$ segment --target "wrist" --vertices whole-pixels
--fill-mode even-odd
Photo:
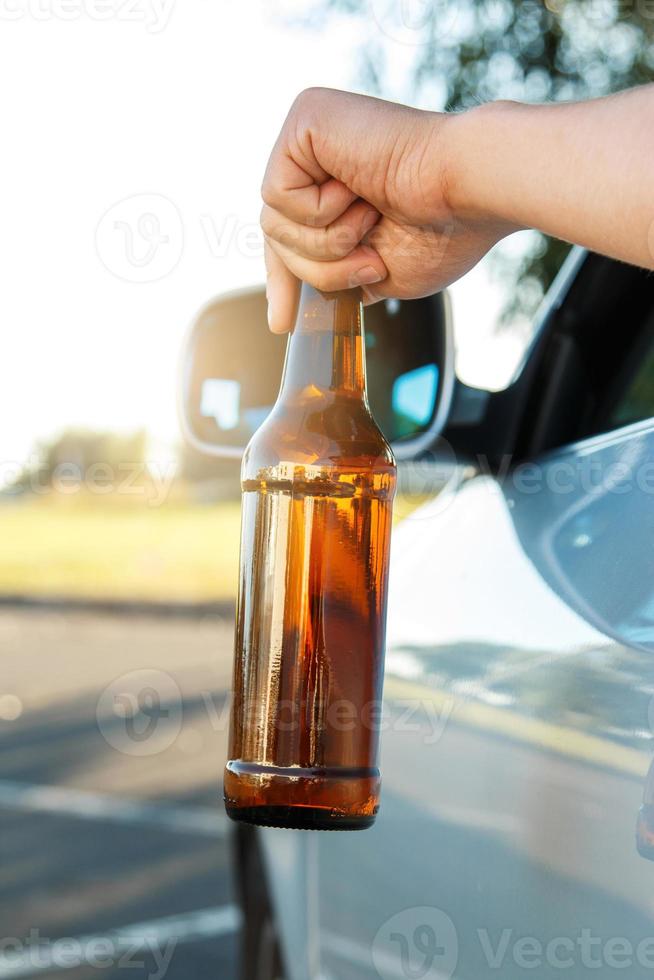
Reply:
[[[497,101],[483,104],[464,111],[447,115],[445,147],[442,181],[442,194],[447,207],[454,219],[496,230],[498,239],[523,227],[505,205],[511,194],[506,184],[510,177],[510,168],[506,159],[511,153],[511,134],[517,115],[524,107],[510,101]]]

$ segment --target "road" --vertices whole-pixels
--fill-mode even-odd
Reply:
[[[0,978],[38,976],[77,978],[131,976],[173,980],[189,976],[230,980],[235,977],[238,916],[234,903],[227,842],[229,827],[222,810],[220,779],[226,751],[227,700],[231,668],[232,627],[229,621],[180,619],[5,609],[0,612],[0,650],[3,656],[0,713]]]

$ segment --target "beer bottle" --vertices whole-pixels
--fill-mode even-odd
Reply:
[[[229,756],[224,778],[225,808],[232,819],[268,826],[310,829],[362,829],[373,824],[379,803],[380,779],[378,756],[392,503],[396,484],[396,468],[392,452],[373,418],[367,401],[363,313],[359,289],[325,295],[303,284],[296,324],[289,338],[280,393],[273,410],[251,440],[242,463],[242,531]]]

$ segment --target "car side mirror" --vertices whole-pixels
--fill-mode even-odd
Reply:
[[[288,338],[270,333],[267,328],[265,291],[262,286],[217,297],[200,312],[190,330],[183,349],[180,403],[181,426],[188,441],[197,449],[212,456],[241,458],[250,437],[269,413],[277,397]],[[368,393],[372,412],[399,460],[414,458],[434,444],[447,419],[454,385],[453,348],[450,306],[445,292],[417,300],[385,300],[365,309],[365,329]]]

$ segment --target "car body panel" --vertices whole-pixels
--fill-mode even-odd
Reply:
[[[654,866],[637,854],[634,830],[651,754],[650,701],[654,688],[650,659],[654,636],[654,484],[649,461],[654,459],[654,426],[649,422],[579,444],[495,477],[480,473],[426,503],[398,525],[392,547],[382,760],[382,807],[375,827],[362,834],[288,835],[303,838],[304,881],[313,876],[309,891],[277,885],[301,857],[284,853],[277,831],[262,832],[282,935],[289,938],[289,980],[411,977],[514,978],[530,970],[538,976],[608,976],[623,968],[630,977],[651,976],[654,958]]]

